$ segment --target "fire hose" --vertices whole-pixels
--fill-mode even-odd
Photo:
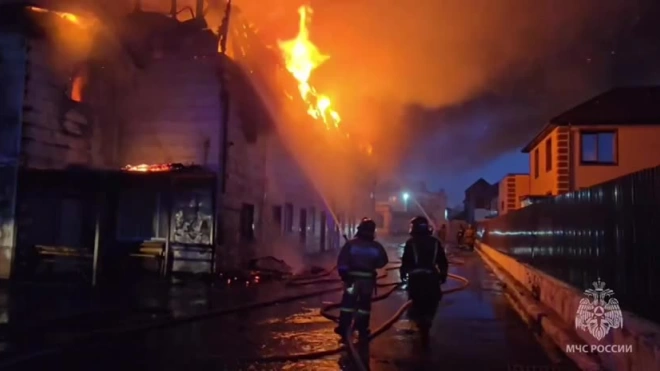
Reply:
[[[362,362],[354,343],[349,341],[344,344],[335,348],[326,350],[296,354],[278,355],[263,357],[259,357],[242,359],[243,362],[265,363],[284,362],[292,362],[319,358],[336,354],[348,350],[354,362],[361,370],[366,369]],[[395,313],[395,314],[382,324],[373,332],[369,335],[369,341],[382,334],[394,325],[411,305],[412,301],[406,301]],[[384,293],[373,297],[372,301],[375,302],[383,300],[387,298],[401,286],[401,282],[389,283],[377,284],[378,287],[390,287],[390,289]],[[450,294],[464,289],[470,283],[466,278],[453,274],[448,274],[448,277],[453,279],[462,283],[460,286],[449,289],[443,290],[443,294]],[[337,321],[338,317],[329,313],[332,310],[340,307],[342,303],[335,303],[324,306],[321,310],[321,315],[333,321]],[[310,284],[314,283],[315,279],[307,277],[294,280],[295,284]],[[321,278],[328,275],[336,268],[335,267],[316,276],[324,283],[329,280]],[[401,265],[396,265],[385,268],[385,272],[398,269]],[[462,261],[450,261],[450,265],[459,265],[463,263]],[[381,279],[385,278],[389,275],[386,273],[378,276],[377,279]],[[340,281],[338,278],[333,281]],[[350,339],[349,335],[346,339]]]
[[[145,323],[134,327],[87,332],[79,341],[74,341],[27,354],[17,356],[0,363],[0,368],[5,368],[17,365],[46,356],[63,353],[71,349],[79,351],[81,346],[91,346],[100,341],[107,341],[121,337],[190,323],[199,321],[262,308],[322,295],[327,293],[343,291],[344,287],[333,287],[302,294],[295,295],[229,308],[152,323]],[[346,344],[329,350],[297,354],[279,355],[240,360],[249,362],[264,363],[295,361],[313,359],[336,354],[348,350],[358,366],[364,368],[354,346],[350,341]],[[295,286],[339,282],[339,278],[326,278],[336,270],[336,266],[319,273],[297,276],[288,281],[286,285]],[[370,336],[369,341],[388,330],[403,314],[410,306],[412,302],[408,301],[389,319],[375,330]],[[388,287],[392,288],[383,294],[374,297],[373,301],[383,300],[390,296],[401,284],[400,282],[377,284],[377,287]],[[465,288],[470,283],[466,278],[449,273],[448,277],[461,282],[460,286],[443,291],[443,295],[459,291]],[[328,313],[330,311],[339,307],[340,303],[333,303],[322,308],[321,315],[336,322],[337,317]],[[385,273],[378,276],[377,281],[388,277],[388,271],[398,269],[399,266],[390,266],[385,269]],[[462,264],[462,261],[450,261],[450,265]]]

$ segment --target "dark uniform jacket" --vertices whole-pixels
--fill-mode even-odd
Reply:
[[[382,268],[388,264],[388,256],[383,246],[378,242],[358,238],[354,238],[346,243],[342,248],[338,257],[337,268],[343,279],[355,278],[371,278],[376,276],[376,270]]]
[[[441,281],[445,282],[448,272],[448,261],[443,247],[440,241],[434,237],[430,236],[421,236],[412,238],[405,243],[404,252],[402,258],[402,264],[400,268],[400,273],[402,278],[410,275],[424,273],[430,273],[436,275]]]

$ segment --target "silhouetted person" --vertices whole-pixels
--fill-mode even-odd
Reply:
[[[443,244],[446,242],[447,234],[447,229],[445,224],[443,224],[438,232],[438,238]]]
[[[465,226],[461,224],[457,233],[457,244],[459,247],[463,245],[463,240],[465,233]]]
[[[446,281],[448,273],[448,263],[443,246],[440,241],[432,236],[432,229],[425,217],[420,216],[410,220],[410,232],[411,237],[405,244],[400,271],[401,277],[408,282],[407,290],[409,299],[413,302],[409,312],[410,319],[418,325],[423,345],[428,346],[429,331],[439,303],[442,297],[442,293],[440,285]]]
[[[388,262],[388,258],[383,246],[375,240],[376,225],[371,219],[363,218],[359,225],[354,239],[348,241],[342,248],[338,257],[337,267],[345,287],[341,303],[339,323],[335,331],[344,341],[351,330],[352,321],[355,317],[355,326],[359,334],[360,340],[368,340],[370,334],[369,327],[372,298],[376,283],[376,270],[385,266]]]
[[[473,225],[469,224],[467,229],[464,231],[463,244],[464,245],[470,250],[474,250],[474,247],[476,235],[476,230]]]

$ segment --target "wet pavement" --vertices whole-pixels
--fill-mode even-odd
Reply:
[[[334,323],[319,314],[322,306],[338,301],[340,293],[330,293],[255,310],[236,313],[147,332],[138,332],[108,341],[82,343],[65,351],[32,355],[5,369],[27,370],[55,365],[67,370],[117,370],[137,367],[164,370],[192,369],[235,370],[323,370],[357,369],[346,355],[338,354],[324,359],[263,364],[243,360],[279,355],[287,355],[333,349],[338,346],[337,336],[333,333]],[[452,272],[470,279],[470,284],[465,290],[445,296],[436,316],[432,331],[432,352],[423,352],[418,346],[416,333],[405,317],[361,350],[370,370],[509,370],[526,369],[549,370],[575,370],[557,350],[547,344],[547,340],[535,336],[522,321],[510,304],[495,278],[473,252],[455,252],[456,256],[466,264],[452,267]],[[405,292],[397,291],[388,298],[373,305],[372,330],[388,319],[406,302]],[[321,284],[294,289],[306,292],[336,286],[336,284]],[[398,281],[398,273],[391,271],[388,280]],[[133,326],[149,320],[134,318]],[[451,287],[459,284],[450,280],[445,286]]]

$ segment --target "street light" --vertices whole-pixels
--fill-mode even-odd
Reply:
[[[408,200],[410,196],[409,193],[405,192],[402,195],[404,202],[404,209],[406,213],[408,210]]]

